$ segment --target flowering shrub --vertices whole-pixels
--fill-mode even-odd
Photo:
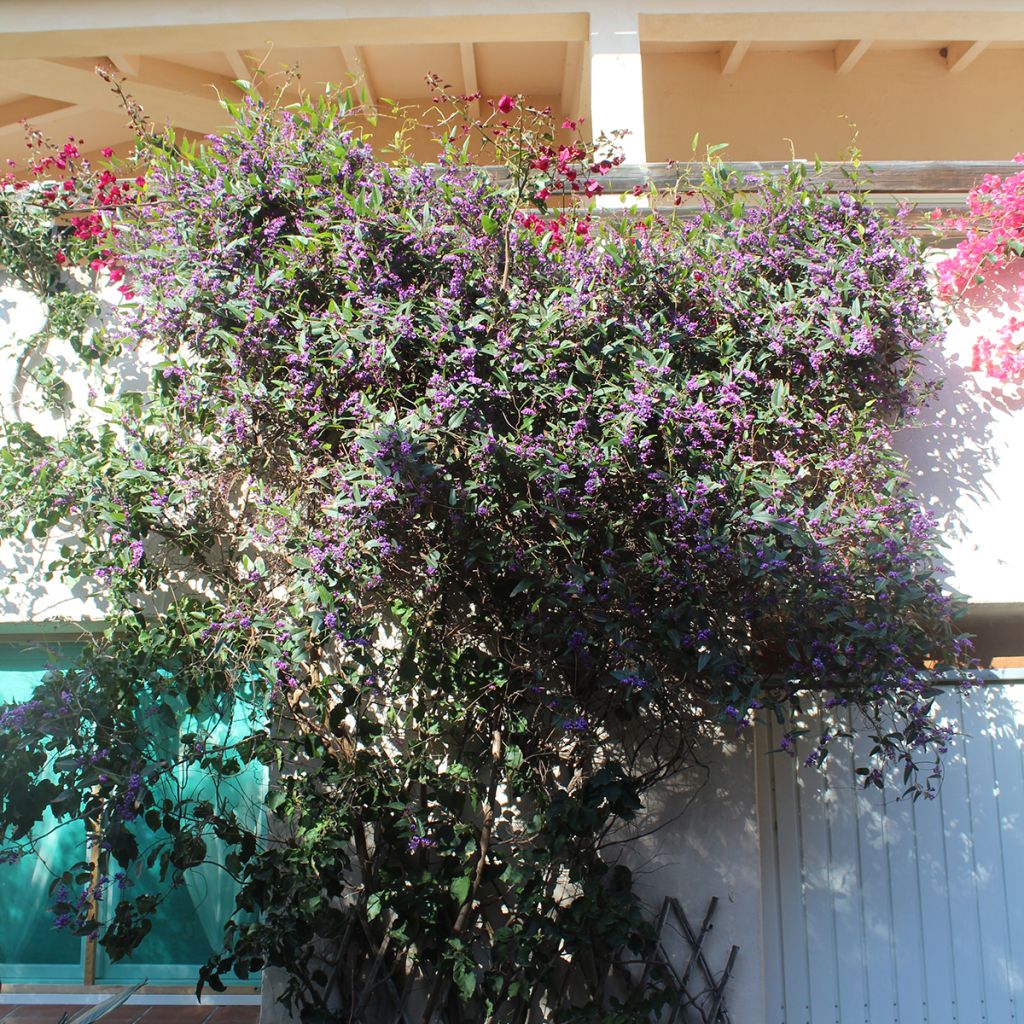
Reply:
[[[107,600],[111,623],[74,671],[52,674],[0,727],[0,822],[10,851],[26,844],[43,812],[100,822],[104,858],[124,889],[112,920],[80,919],[70,883],[59,899],[62,914],[123,956],[143,938],[159,896],[133,890],[133,864],[159,862],[171,884],[204,861],[213,838],[231,847],[224,865],[240,882],[236,915],[225,923],[224,952],[203,969],[201,985],[272,964],[289,972],[287,996],[312,1021],[412,986],[425,1020],[441,1006],[472,1020],[520,1019],[541,1007],[554,1020],[610,1020],[607,963],[646,957],[652,937],[625,866],[605,856],[609,832],[638,813],[651,786],[693,762],[692,750],[769,715],[789,724],[784,749],[811,727],[809,763],[820,764],[846,735],[850,709],[875,746],[859,771],[868,785],[895,768],[908,789],[928,792],[945,734],[931,719],[928,664],[960,659],[932,524],[907,486],[891,433],[929,394],[916,375],[920,354],[941,336],[918,247],[901,222],[852,194],[828,195],[793,173],[744,183],[721,165],[708,167],[697,217],[596,219],[558,196],[594,195],[615,154],[557,138],[542,114],[507,96],[474,132],[504,153],[509,177],[493,179],[467,161],[449,96],[440,164],[382,163],[350,124],[343,95],[278,112],[251,100],[236,109],[234,130],[201,146],[154,141],[142,199],[112,206],[113,239],[103,242],[133,296],[116,327],[120,343],[160,359],[145,393],[121,392],[106,363],[93,365],[98,395],[57,440],[10,423],[0,491],[6,535],[73,534],[49,568]],[[252,829],[222,791],[195,800],[161,786],[181,762],[229,780],[252,763],[271,769],[264,830]],[[227,742],[189,726],[173,758],[156,737],[227,703],[251,707],[249,730]],[[666,992],[657,969],[619,993],[621,1019],[639,1020]],[[54,780],[27,784],[50,761]]]
[[[965,212],[945,217],[937,213],[943,230],[964,235],[950,256],[938,265],[939,295],[951,302],[989,274],[1008,266],[1024,253],[1024,171],[1003,178],[995,175],[985,175],[981,183],[968,193]],[[1009,316],[992,337],[981,336],[974,345],[972,368],[1006,383],[1024,382],[1024,324],[1017,316]],[[1015,162],[1024,162],[1024,153],[1014,157]]]

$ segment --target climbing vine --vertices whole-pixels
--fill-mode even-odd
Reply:
[[[1024,171],[1004,177],[987,174],[967,195],[964,210],[948,215],[937,213],[941,233],[959,238],[951,254],[938,264],[939,295],[948,301],[956,302],[969,290],[1010,267],[1024,252]],[[1024,322],[1011,313],[993,334],[985,334],[975,341],[972,354],[972,369],[1004,383],[1018,384],[1024,381]],[[1014,157],[1016,162],[1024,162],[1024,154]]]
[[[900,221],[853,192],[832,195],[809,183],[797,164],[787,175],[742,183],[726,165],[708,164],[695,216],[595,217],[589,206],[617,158],[613,140],[585,141],[580,128],[504,95],[481,121],[442,89],[438,162],[382,161],[362,136],[344,91],[280,110],[253,97],[230,109],[233,129],[200,145],[142,132],[133,169],[57,166],[71,186],[5,185],[2,263],[58,307],[73,267],[120,286],[125,299],[102,339],[79,319],[72,330],[92,390],[55,436],[26,418],[7,420],[0,476],[0,525],[7,538],[65,537],[47,569],[104,601],[109,623],[72,670],[48,672],[30,701],[0,710],[0,860],[26,854],[45,814],[97,823],[103,867],[71,866],[54,892],[60,923],[96,937],[115,959],[139,946],[168,892],[214,860],[238,883],[222,951],[202,969],[200,987],[273,965],[286,971],[284,997],[310,1021],[352,1019],[392,991],[422,1019],[637,1021],[668,997],[668,979],[657,969],[643,973],[653,933],[613,839],[668,774],[699,771],[700,752],[771,716],[786,726],[782,746],[819,766],[854,727],[871,738],[862,781],[930,793],[947,733],[930,716],[935,673],[963,658],[931,522],[909,488],[891,434],[930,394],[918,362],[942,335],[918,244]],[[127,390],[114,370],[118,353],[153,368],[145,390]],[[270,777],[261,809],[241,804],[234,781],[255,770]],[[477,148],[507,164],[506,175],[486,174],[467,154]],[[83,915],[84,904],[102,901],[117,880],[116,911]],[[177,783],[190,767],[215,782],[199,791]]]

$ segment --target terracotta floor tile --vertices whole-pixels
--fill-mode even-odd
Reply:
[[[260,1005],[235,1005],[214,1007],[214,1012],[206,1024],[258,1024],[260,1012]]]
[[[259,1024],[259,1006],[249,1006],[247,1007],[214,1007],[212,1016],[206,1024]]]
[[[134,1024],[148,1008],[146,1006],[130,1005],[122,1005],[115,1010],[108,1013],[102,1018],[103,1024]]]
[[[123,1005],[103,1018],[103,1024],[259,1024],[260,1005],[206,1006],[192,1005]],[[0,1024],[57,1024],[65,1010],[72,1017],[84,1009],[84,1005],[44,1005],[28,1004],[16,1005],[0,1004]]]
[[[141,1024],[205,1024],[215,1007],[191,1004],[193,1005],[162,1005],[149,1007],[140,1019]]]
[[[84,1007],[80,1005],[19,1005],[11,1007],[11,1011],[3,1019],[3,1024],[25,1024],[30,1021],[34,1024],[57,1024],[65,1010],[72,1017]]]

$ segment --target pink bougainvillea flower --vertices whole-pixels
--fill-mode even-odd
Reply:
[[[113,156],[114,152],[113,148],[109,146],[102,148],[102,156],[108,158]]]
[[[516,103],[514,99],[507,94],[503,94],[500,98],[497,105],[499,111],[507,114],[515,108]]]
[[[584,193],[588,198],[592,198],[601,195],[603,191],[603,187],[600,183],[593,179],[589,179],[585,184],[583,189]]]

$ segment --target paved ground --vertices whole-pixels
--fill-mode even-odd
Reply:
[[[121,1007],[102,1018],[102,1024],[206,1024],[258,1024],[259,1005],[233,1006],[166,1005],[156,1006],[131,1006]],[[65,1010],[72,1018],[86,1008],[81,1005],[35,1005],[0,1005],[0,1024],[57,1024]]]

